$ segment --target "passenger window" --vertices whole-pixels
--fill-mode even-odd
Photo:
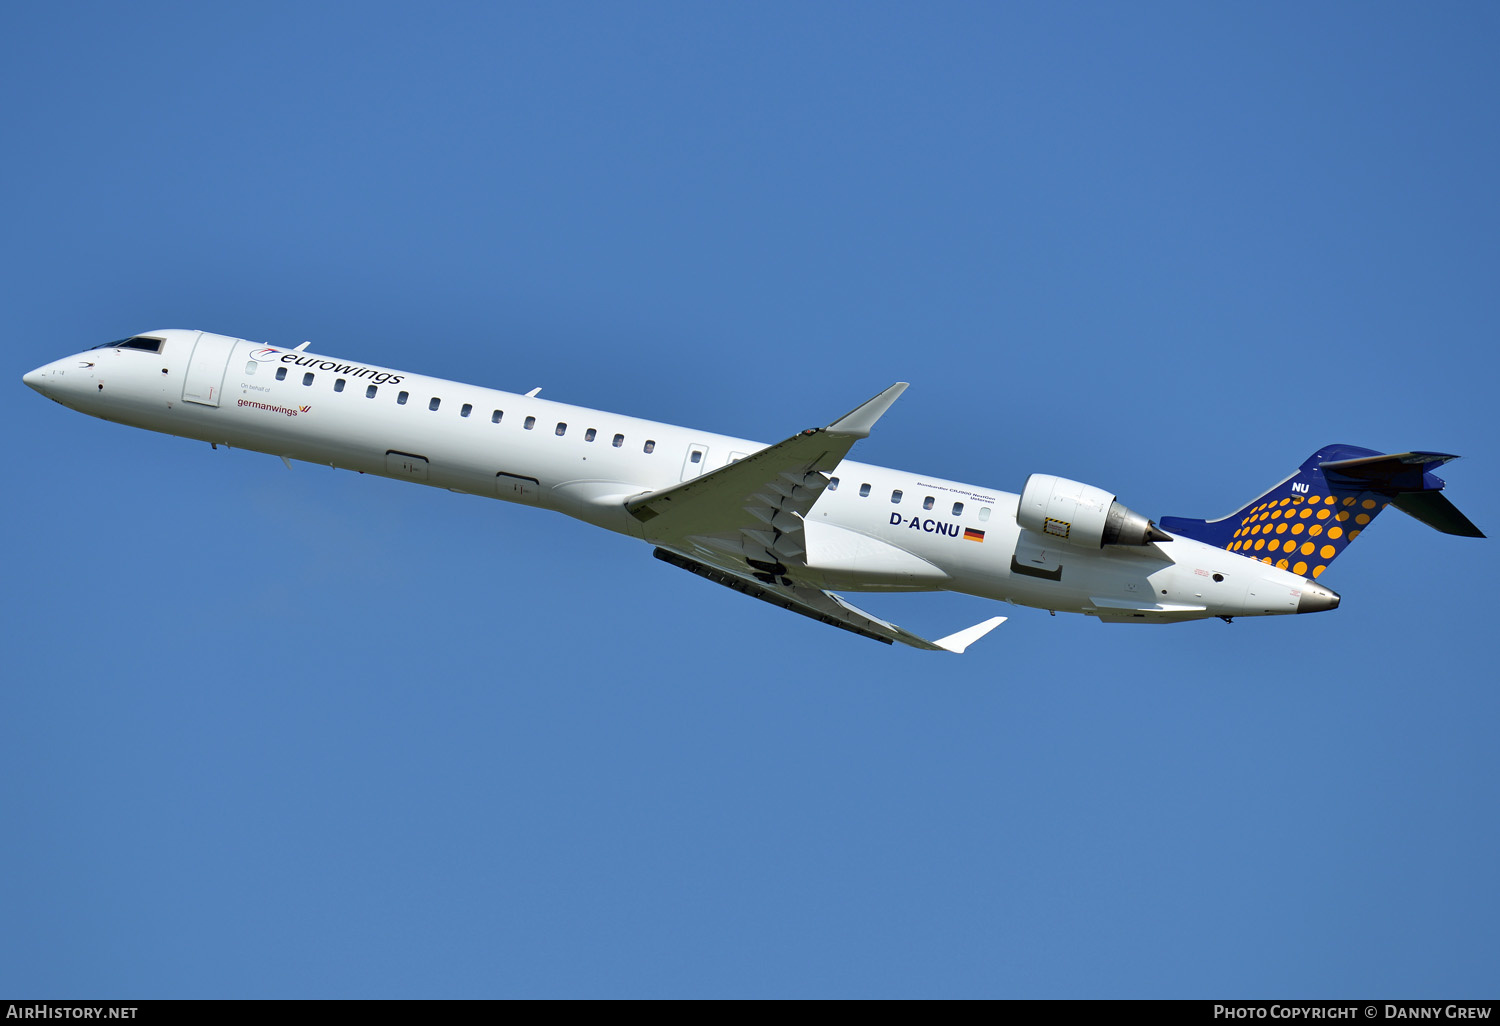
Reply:
[[[892,504],[898,504],[902,501],[903,491],[898,489],[892,491],[891,500]]]
[[[368,399],[372,399],[376,397],[378,390],[377,386],[373,385],[367,386],[366,396]]]
[[[963,514],[964,504],[961,502],[954,502],[952,510],[952,515],[959,516]]]
[[[304,386],[309,386],[313,383],[315,375],[310,372],[304,374],[302,382]]]
[[[835,476],[830,478],[829,482],[827,487],[829,491],[837,491],[839,484],[839,478]]]
[[[278,368],[275,376],[277,381],[285,381],[287,374],[287,368],[283,366]]]
[[[690,463],[697,464],[701,462],[703,454],[701,451],[695,450],[690,453]]]
[[[471,415],[473,408],[472,404],[465,403],[461,408],[460,415],[465,419]]]
[[[537,419],[533,416],[528,416],[525,420],[523,424],[524,429],[529,430],[533,430]]]
[[[437,396],[430,399],[429,406],[429,411],[437,411],[440,406],[440,400]]]
[[[648,454],[654,452],[655,444],[656,444],[654,440],[647,440],[644,444],[643,451]]]
[[[400,406],[406,404],[410,394],[406,391],[402,391],[398,393],[397,402]]]
[[[868,482],[861,485],[859,493],[860,497],[868,497],[871,490],[871,486]]]
[[[503,415],[503,411],[497,409],[492,412],[492,423],[497,424],[501,422]]]
[[[596,436],[596,430],[592,428],[586,430],[586,432],[584,437],[586,442],[591,442],[595,440]]]
[[[564,422],[560,422],[556,425],[555,434],[560,437],[565,435],[567,428],[567,424]]]
[[[990,518],[991,510],[989,507],[981,507],[978,518],[981,522],[986,521]]]
[[[335,392],[341,392],[345,389],[346,379],[342,378],[338,378],[335,382],[334,389]]]
[[[623,434],[615,434],[612,443],[613,447],[622,447],[624,440]]]
[[[931,496],[924,497],[923,506],[924,511],[933,509],[936,500]]]
[[[245,375],[253,375],[257,373],[258,363],[253,360],[247,362],[245,369]]]

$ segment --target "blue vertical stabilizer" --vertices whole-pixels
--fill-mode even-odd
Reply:
[[[1421,452],[1389,454],[1350,445],[1337,444],[1324,447],[1307,459],[1296,472],[1233,514],[1211,521],[1172,517],[1161,518],[1163,530],[1237,552],[1300,574],[1318,577],[1387,505],[1394,505],[1440,532],[1481,538],[1484,534],[1440,493],[1445,484],[1431,470],[1457,457],[1448,454]]]

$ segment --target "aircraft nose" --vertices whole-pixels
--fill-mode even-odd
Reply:
[[[49,367],[45,366],[33,370],[23,375],[23,382],[31,388],[40,392],[42,391],[43,385],[49,375]]]
[[[1297,613],[1303,613],[1323,611],[1337,608],[1341,601],[1341,596],[1330,589],[1315,585],[1309,584],[1304,586],[1297,608]]]

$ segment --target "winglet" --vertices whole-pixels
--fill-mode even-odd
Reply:
[[[909,383],[897,382],[878,395],[832,423],[826,430],[831,433],[866,438],[876,421],[882,416],[907,388]]]
[[[957,654],[962,654],[966,648],[984,636],[1007,619],[1003,616],[998,616],[935,641],[931,643],[941,649]]]

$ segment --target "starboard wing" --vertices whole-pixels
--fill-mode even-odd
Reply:
[[[994,617],[974,626],[937,640],[928,640],[861,610],[834,593],[800,585],[783,578],[766,582],[757,575],[742,573],[722,565],[711,565],[658,546],[654,553],[656,558],[739,592],[829,625],[887,644],[898,642],[918,649],[963,653],[967,647],[1005,621],[1006,617]]]

